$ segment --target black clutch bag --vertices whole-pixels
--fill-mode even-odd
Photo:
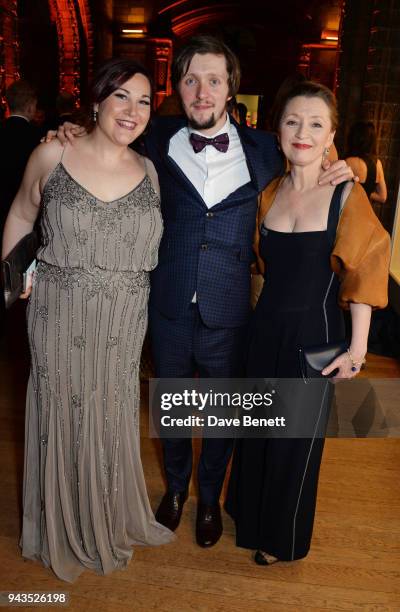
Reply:
[[[2,280],[4,295],[5,307],[8,308],[15,302],[23,291],[23,275],[32,263],[36,256],[37,251],[39,247],[39,241],[37,233],[34,231],[22,238],[7,256],[1,263]]]
[[[348,344],[344,341],[336,343],[332,343],[309,347],[301,347],[299,350],[300,368],[302,376],[305,382],[312,378],[321,378],[322,376],[321,371],[337,357],[348,349]],[[334,370],[329,376],[331,377],[335,375],[336,371]]]

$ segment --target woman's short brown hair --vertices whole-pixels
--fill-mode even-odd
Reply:
[[[187,73],[191,60],[195,54],[203,55],[209,53],[225,57],[228,76],[229,96],[233,96],[237,93],[240,83],[240,67],[239,60],[226,44],[217,38],[209,35],[199,35],[191,39],[190,42],[181,48],[174,59],[172,66],[172,82],[174,89],[177,89],[179,83],[183,76]]]
[[[280,107],[277,111],[276,118],[276,127],[280,125],[285,109],[289,101],[300,96],[309,98],[316,97],[322,99],[328,107],[330,115],[332,131],[336,130],[338,126],[338,114],[336,98],[332,91],[327,87],[319,83],[312,81],[304,81],[294,85],[281,99],[280,103]]]

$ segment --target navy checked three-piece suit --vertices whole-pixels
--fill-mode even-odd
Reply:
[[[156,376],[162,378],[194,377],[195,373],[203,377],[233,377],[242,375],[245,334],[250,311],[250,266],[254,258],[252,247],[257,208],[257,196],[274,177],[283,172],[283,162],[273,135],[238,125],[231,119],[238,131],[252,180],[209,209],[193,185],[168,154],[170,138],[186,125],[185,117],[160,117],[155,119],[146,139],[147,154],[155,165],[159,177],[164,231],[159,250],[159,262],[151,277],[149,323]],[[218,502],[233,444],[232,440],[204,438],[198,468],[198,479],[200,499],[203,504],[214,505]],[[163,441],[165,467],[168,489],[175,492],[187,490],[192,470],[192,443],[190,439],[169,439]],[[191,302],[196,292],[196,303]]]

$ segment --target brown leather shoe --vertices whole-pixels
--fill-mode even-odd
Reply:
[[[200,503],[198,504],[196,524],[196,540],[199,546],[204,547],[211,547],[220,539],[223,529],[220,507],[219,504],[213,505],[208,505]]]
[[[168,491],[163,497],[155,516],[157,521],[172,531],[175,531],[180,522],[183,506],[187,499],[188,495],[188,490],[180,492],[172,491]]]

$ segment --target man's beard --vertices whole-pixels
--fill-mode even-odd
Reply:
[[[213,128],[216,124],[219,119],[225,114],[226,110],[225,108],[221,113],[217,119],[214,113],[214,111],[208,119],[202,122],[198,121],[192,117],[188,117],[188,124],[192,129],[197,130],[205,130]]]
[[[212,113],[209,119],[205,121],[201,122],[197,121],[193,118],[188,118],[188,123],[191,128],[195,130],[204,130],[212,128],[216,125],[216,120],[215,115],[216,114]]]

